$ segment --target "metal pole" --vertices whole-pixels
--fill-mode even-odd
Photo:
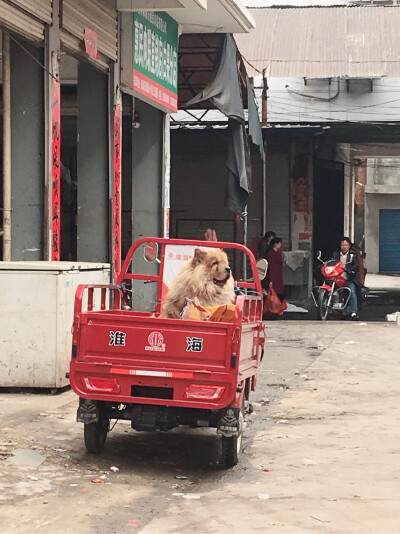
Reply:
[[[268,112],[267,103],[267,99],[268,85],[266,75],[266,69],[263,69],[263,82],[262,95],[261,108],[262,112],[261,125],[263,126],[267,126],[268,121],[268,117],[267,110]]]
[[[164,116],[163,147],[163,159],[162,182],[162,192],[163,224],[163,237],[168,238],[170,235],[170,170],[171,160],[170,137],[170,116],[166,114]]]
[[[3,86],[3,220],[2,224],[3,236],[3,261],[11,261],[11,104],[10,71],[10,39],[8,34],[3,31],[2,36],[2,64]]]
[[[264,139],[264,160],[262,163],[263,170],[262,189],[262,233],[264,236],[267,230],[266,228],[267,208],[267,144]]]
[[[247,243],[248,235],[248,208],[247,204],[245,208],[246,216],[244,217],[243,228],[243,244],[248,247]],[[243,253],[243,279],[247,281],[247,255]]]

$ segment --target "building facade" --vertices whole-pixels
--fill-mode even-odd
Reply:
[[[217,32],[249,31],[254,25],[252,17],[242,5],[234,0],[162,2],[163,11],[157,11],[157,3],[118,0],[7,0],[0,2],[0,27],[2,35],[3,143],[3,166],[1,194],[3,217],[1,232],[3,260],[76,261],[93,261],[110,262],[114,274],[118,272],[124,247],[142,234],[169,235],[169,114],[178,108],[178,69],[179,37],[182,33]]]
[[[370,272],[400,272],[398,220],[400,216],[400,206],[397,187],[400,182],[396,168],[398,153],[400,114],[400,64],[396,25],[400,18],[400,7],[389,1],[378,7],[374,2],[354,2],[354,7],[299,7],[252,9],[257,27],[251,39],[241,35],[237,36],[238,45],[249,66],[259,100],[265,134],[270,141],[269,156],[282,161],[275,168],[269,167],[266,174],[266,190],[279,189],[286,198],[275,211],[283,214],[289,197],[291,211],[282,234],[290,235],[289,247],[294,248],[306,238],[315,253],[321,249],[326,260],[338,246],[340,236],[347,235],[362,246],[367,255],[367,267]],[[293,173],[299,163],[296,153],[301,144],[303,154],[308,153],[308,179],[300,181],[302,193],[298,191]],[[270,206],[267,212],[268,227],[274,223],[274,208]],[[295,205],[299,203],[306,216],[297,215]],[[302,155],[304,166],[303,176],[307,165]],[[285,221],[278,219],[278,227]]]

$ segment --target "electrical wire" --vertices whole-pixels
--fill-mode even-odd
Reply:
[[[367,164],[363,165],[363,168],[370,169],[378,169],[376,168],[391,169],[400,170],[400,164],[399,162],[399,165],[393,165],[371,164]],[[343,163],[354,166],[354,161],[350,160],[346,158],[341,154],[339,153],[343,151],[341,149],[336,147],[331,147],[334,148],[336,157]],[[400,152],[398,157],[400,163],[400,161]],[[373,158],[367,158],[370,159],[375,159]],[[379,158],[374,158],[377,159]]]
[[[380,102],[378,103],[351,107],[343,109],[333,110],[331,111],[340,112],[355,111],[385,106],[396,102],[400,102],[400,98],[399,98],[388,101]],[[289,99],[285,99],[281,97],[272,97],[271,95],[270,99],[274,98],[276,100],[283,101],[295,105],[295,103]],[[397,108],[386,108],[385,111],[389,111],[389,109],[398,109]],[[335,102],[331,102],[334,106],[340,103]],[[400,85],[399,88],[400,91]],[[343,105],[343,103],[340,104]]]
[[[366,109],[373,107],[385,106],[394,102],[392,101],[384,101],[373,104],[369,104],[347,107],[349,108],[338,109],[334,109],[331,111],[338,112],[345,112],[350,110],[355,111]],[[302,103],[294,100],[290,98],[286,98],[282,96],[271,95],[267,98],[272,101],[276,101],[293,105],[298,105]],[[400,106],[400,99],[398,99],[399,103],[399,106],[384,107],[385,111],[392,109],[398,109]],[[343,102],[332,102],[332,107],[334,108],[337,106],[343,106]],[[311,108],[309,104],[306,102],[307,108],[312,109],[321,110],[321,107],[317,108]],[[399,90],[400,92],[400,85]]]
[[[392,117],[395,112],[398,113],[400,108],[393,108],[391,112],[386,113],[382,111],[378,112],[363,111],[359,108],[351,108],[344,110],[326,110],[326,115],[322,114],[324,110],[312,108],[322,113],[313,113],[307,110],[312,109],[307,106],[303,108],[293,103],[285,103],[285,105],[281,105],[277,108],[281,111],[275,111],[270,107],[274,105],[272,100],[269,105],[268,117],[269,121],[275,115],[282,115],[287,116],[289,114],[310,119],[332,122],[358,122],[356,123],[365,122],[355,118],[351,119],[345,118],[337,118],[333,116],[333,113],[344,113],[351,112],[353,115],[359,113],[363,115],[371,115],[377,117],[383,117],[387,115]],[[287,109],[287,105],[295,107],[295,109]],[[400,122],[400,120],[391,120],[395,123]],[[291,122],[289,119],[287,122]]]
[[[55,80],[58,81],[60,80],[52,74],[46,67],[46,66],[41,63],[35,56],[18,41],[13,35],[9,34],[8,34],[11,40],[14,42],[29,56],[46,72]]]
[[[340,77],[338,77],[337,82],[337,92],[331,97],[325,98],[312,95],[306,93],[302,93],[298,91],[291,89],[290,89],[288,85],[284,88],[286,89],[288,93],[297,95],[303,97],[325,102],[332,102],[336,99],[337,99],[340,93]]]
[[[246,58],[240,53],[240,50],[239,52],[241,59],[245,62],[256,71],[260,74],[264,76],[264,74],[262,70],[260,70],[256,67]]]
[[[279,103],[283,103],[283,106],[279,106],[279,110],[285,109],[289,112],[295,113],[297,109],[299,113],[309,113],[310,111],[323,112],[324,109],[312,107],[305,103],[301,108],[300,105],[290,101],[274,97],[268,97],[269,105],[269,114],[275,114],[274,107],[277,108]],[[398,107],[386,108],[382,111],[364,111],[360,109],[349,108],[347,109],[329,109],[328,113],[333,116],[333,114],[350,112],[353,114],[357,114],[377,116],[393,116],[394,112],[400,114],[400,104]],[[325,118],[325,116],[314,113],[310,114],[318,118],[318,117]],[[293,110],[286,108],[289,107],[295,108]],[[335,118],[330,120],[336,120]],[[393,122],[397,122],[394,119]]]

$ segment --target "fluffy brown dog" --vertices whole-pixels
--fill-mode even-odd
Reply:
[[[229,265],[227,254],[219,249],[205,250],[196,248],[192,259],[181,268],[177,276],[174,280],[171,288],[164,303],[161,314],[162,317],[179,318],[182,311],[186,303],[186,298],[192,299],[196,297],[198,298],[202,306],[214,306],[226,304],[230,304],[235,303],[234,282]]]

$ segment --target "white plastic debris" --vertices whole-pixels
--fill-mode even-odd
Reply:
[[[308,313],[308,310],[302,307],[299,307],[293,304],[289,303],[287,303],[287,307],[284,311],[284,313],[288,313],[292,312],[299,313]]]
[[[392,322],[396,322],[398,327],[399,325],[400,327],[400,311],[398,311],[391,314],[386,315],[386,321]]]
[[[260,493],[259,495],[258,493],[258,498],[261,499],[265,500],[270,498],[270,495],[266,493]]]
[[[119,468],[115,466],[111,466],[110,469],[110,471],[114,472],[114,473],[119,471]]]

